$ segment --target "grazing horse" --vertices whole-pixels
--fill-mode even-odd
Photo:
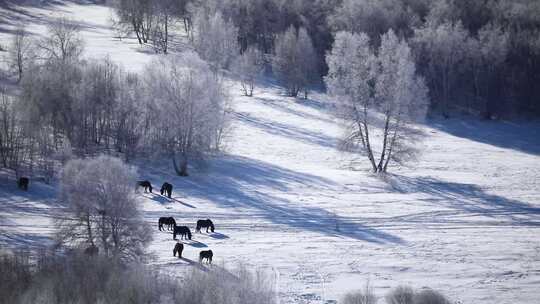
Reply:
[[[141,187],[144,187],[144,191],[145,193],[149,191],[151,194],[153,189],[151,183],[149,181],[145,180],[146,181],[138,181],[137,185]]]
[[[181,239],[185,238],[190,240],[192,239],[192,235],[190,229],[186,226],[175,226],[174,228],[173,235],[173,239],[176,240],[176,235],[180,233]]]
[[[210,265],[212,262],[213,254],[212,250],[208,250],[206,251],[201,251],[199,255],[199,263],[202,263],[205,258]]]
[[[170,198],[171,198],[173,188],[172,184],[165,182],[162,186],[160,191],[162,196],[165,193],[169,199]]]
[[[23,189],[21,190],[27,191],[28,189],[29,182],[29,178],[25,177],[20,177],[17,182],[18,188]]]
[[[184,247],[183,243],[177,242],[173,250],[173,256],[176,256],[176,253],[178,253],[178,258],[182,258],[182,254]]]
[[[84,254],[88,255],[89,256],[94,256],[98,254],[99,252],[99,247],[95,246],[96,245],[91,245],[84,250]]]
[[[163,225],[167,225],[167,230],[173,230],[176,225],[176,222],[174,218],[172,217],[160,217],[158,221],[158,227],[159,231],[162,231],[162,228],[164,231],[164,229]]]
[[[200,232],[201,228],[206,228],[206,232],[208,233],[208,229],[210,228],[211,232],[214,232],[214,225],[210,219],[205,219],[207,220],[199,220],[197,221],[196,230],[198,232]]]

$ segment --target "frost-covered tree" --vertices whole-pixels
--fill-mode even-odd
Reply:
[[[416,75],[415,64],[409,47],[405,41],[399,39],[390,31],[381,37],[381,45],[376,55],[370,50],[368,36],[362,33],[356,34],[341,32],[337,34],[333,48],[327,57],[329,72],[325,80],[330,92],[336,96],[340,102],[342,116],[348,123],[347,133],[344,139],[345,146],[352,147],[360,142],[367,155],[374,172],[386,172],[390,160],[401,162],[413,156],[416,151],[411,143],[417,139],[417,135],[411,123],[424,117],[427,109],[427,89],[422,79]],[[377,125],[377,121],[382,119],[383,123],[380,148],[378,158],[373,142],[373,132]]]
[[[309,86],[315,82],[319,78],[318,73],[318,69],[317,56],[312,40],[310,36],[305,28],[300,28],[298,32],[297,51],[300,55],[298,59],[298,65],[300,70],[301,80],[301,89],[304,93],[304,98],[307,99],[308,97]]]
[[[374,56],[371,51],[369,43],[369,38],[365,33],[356,34],[345,32],[337,32],[333,47],[326,59],[329,68],[328,75],[324,78],[330,93],[335,96],[340,100],[342,106],[339,113],[342,118],[346,121],[351,122],[344,144],[349,145],[353,145],[359,142],[365,148],[370,147],[370,142],[365,140],[367,136],[369,140],[368,117],[368,113],[373,107],[372,84],[370,83],[374,67]]]
[[[381,46],[378,52],[374,81],[375,85],[375,104],[384,119],[383,138],[379,161],[374,169],[377,172],[386,172],[390,160],[400,163],[414,157],[418,150],[415,144],[419,134],[412,124],[424,119],[427,111],[428,103],[427,95],[428,91],[423,78],[417,75],[415,63],[409,46],[406,41],[398,39],[391,29],[389,32],[382,36]]]
[[[49,60],[55,60],[63,62],[78,60],[84,49],[84,43],[80,35],[80,26],[71,20],[64,18],[59,18],[50,23],[47,27],[47,35],[39,42],[38,46],[44,54],[42,55]]]
[[[287,94],[292,97],[296,97],[301,90],[304,90],[306,99],[309,86],[313,81],[316,71],[316,54],[310,36],[303,27],[297,30],[292,26],[277,38],[275,49],[275,54],[272,62],[272,66],[274,71],[280,80],[285,86],[287,90]]]
[[[144,86],[143,82],[137,74],[129,73],[120,73],[119,78],[119,88],[112,119],[112,136],[115,140],[115,150],[124,154],[126,161],[129,161],[136,156],[144,144],[143,141],[146,130],[145,126],[148,122],[145,112],[140,110],[144,108]]]
[[[191,160],[201,159],[210,152],[219,149],[221,137],[226,126],[226,97],[222,82],[211,71],[210,67],[193,52],[187,52],[177,56],[170,56],[154,61],[146,68],[145,75],[146,85],[148,89],[147,94],[152,97],[149,107],[155,112],[152,122],[157,142],[169,155],[172,159],[175,171],[182,176],[186,176],[188,172],[188,165]]]
[[[25,150],[29,139],[25,138],[21,123],[21,114],[19,110],[16,106],[17,100],[6,93],[4,88],[0,86],[0,165],[3,167],[9,167],[17,170],[21,162],[24,162]]]
[[[242,89],[243,94],[246,96],[253,96],[254,84],[257,79],[261,76],[264,70],[264,60],[263,56],[259,50],[253,47],[249,47],[249,48],[236,58],[233,64],[232,70],[238,75]]]
[[[202,8],[196,13],[192,43],[195,49],[201,58],[207,61],[216,72],[220,69],[227,69],[239,52],[239,48],[237,40],[238,30],[232,22],[225,20],[219,11],[212,12]]]
[[[505,61],[509,50],[509,38],[508,33],[504,32],[501,27],[492,24],[488,24],[480,29],[476,38],[471,38],[469,42],[468,55],[474,82],[474,87],[477,105],[484,117],[490,119],[495,111],[495,105],[500,98],[495,93],[501,93],[498,89],[502,84],[500,74],[501,67]]]
[[[329,16],[330,22],[336,30],[358,33],[362,32],[367,34],[371,40],[379,42],[380,36],[391,28],[393,28],[398,31],[406,33],[411,30],[411,26],[418,21],[418,17],[415,11],[411,9],[413,1],[387,0],[343,0],[341,4],[337,6],[334,13]]]
[[[150,0],[118,0],[113,2],[118,25],[128,27],[136,36],[139,44],[141,44],[149,42],[155,19],[154,2]]]
[[[160,52],[167,53],[169,44],[171,28],[174,24],[177,12],[178,1],[172,0],[160,0],[158,1],[153,1],[153,7],[152,11],[154,15],[154,24],[151,30],[151,35],[150,37],[153,45],[156,52]]]
[[[8,52],[9,56],[8,58],[11,69],[16,72],[18,81],[22,80],[23,73],[26,69],[32,56],[32,41],[29,35],[23,26],[19,26],[15,31],[10,44],[8,48]]]
[[[422,67],[423,74],[429,82],[434,101],[440,103],[440,108],[444,116],[448,116],[449,112],[452,95],[455,91],[459,75],[465,68],[464,64],[466,59],[466,50],[468,43],[469,35],[460,22],[436,24],[435,22],[428,22],[426,25],[415,30],[413,41],[415,47],[417,60],[420,67]]]
[[[142,257],[145,247],[151,239],[150,229],[143,219],[133,190],[135,183],[135,173],[134,169],[126,165],[119,159],[106,156],[102,156],[92,159],[77,159],[69,161],[62,170],[59,195],[59,200],[67,206],[66,215],[57,221],[58,229],[58,240],[69,245],[97,246],[104,255],[117,257],[128,260]]]

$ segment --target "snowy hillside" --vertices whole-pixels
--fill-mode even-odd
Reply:
[[[389,170],[393,173],[385,181],[371,174],[365,158],[338,151],[335,146],[341,134],[340,124],[332,117],[332,102],[326,95],[316,95],[308,100],[284,98],[279,87],[267,84],[257,87],[253,98],[241,97],[239,85],[232,83],[230,90],[233,97],[232,130],[225,153],[211,161],[208,167],[196,170],[188,178],[176,177],[168,162],[153,166],[140,163],[139,174],[157,187],[166,180],[175,186],[172,201],[157,194],[140,194],[146,219],[155,229],[154,240],[149,249],[153,256],[150,264],[178,275],[195,266],[199,249],[213,249],[216,267],[227,267],[240,263],[266,270],[276,277],[276,284],[283,303],[322,303],[338,299],[347,291],[362,288],[368,280],[378,296],[403,283],[419,288],[426,286],[440,290],[454,300],[464,303],[536,303],[539,297],[540,269],[540,125],[534,123],[520,124],[470,121],[466,119],[429,120],[423,128],[426,134],[424,153],[414,167]],[[19,11],[0,11],[2,17],[0,40],[5,42],[15,15],[32,24],[30,29],[37,34],[43,32],[47,17],[64,15],[82,22],[87,56],[107,55],[136,72],[155,55],[129,39],[117,40],[109,24],[110,10],[102,6],[70,4],[40,8],[23,8]],[[35,181],[27,193],[20,192],[9,175],[3,171],[0,177],[0,245],[7,248],[37,247],[49,242],[56,210],[55,188]],[[194,228],[196,220],[210,218],[216,225],[216,234],[196,234],[184,251],[185,259],[179,260],[171,255],[174,244],[171,233],[157,231],[157,218],[171,215],[180,223]]]

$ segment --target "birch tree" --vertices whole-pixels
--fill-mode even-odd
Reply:
[[[193,52],[188,52],[178,56],[169,56],[153,62],[147,67],[145,77],[148,93],[153,99],[149,107],[155,110],[156,114],[153,118],[154,131],[157,142],[171,157],[176,173],[181,176],[188,176],[188,164],[193,160],[198,160],[202,159],[211,152],[219,149],[221,136],[226,124],[226,95],[221,81],[211,72],[210,67]]]
[[[369,118],[368,113],[373,107],[374,100],[372,92],[372,86],[371,82],[374,66],[375,58],[370,49],[369,41],[369,37],[363,33],[355,34],[347,32],[337,32],[333,47],[326,59],[329,69],[328,75],[324,78],[330,93],[338,98],[340,102],[339,114],[348,124],[348,128],[343,143],[347,149],[359,143],[365,148],[368,153],[368,158],[372,161],[371,146],[369,135]]]
[[[240,79],[241,88],[244,95],[249,97],[253,96],[254,84],[257,79],[262,75],[264,68],[264,60],[263,56],[259,50],[253,47],[250,47],[240,55],[236,59],[233,64],[233,71],[237,74]]]
[[[385,173],[391,160],[401,162],[413,156],[416,152],[410,144],[418,138],[412,123],[424,117],[427,109],[427,89],[422,78],[417,76],[414,61],[409,47],[406,42],[397,38],[392,30],[381,37],[381,45],[376,54],[369,48],[369,37],[365,33],[356,34],[341,32],[337,34],[333,48],[327,57],[329,72],[325,80],[331,94],[335,95],[340,102],[341,116],[348,123],[343,142],[346,146],[353,147],[360,144],[367,155],[373,171],[377,173]],[[374,145],[372,141],[379,140],[372,135],[377,128],[377,121],[382,119],[383,123],[380,145]],[[380,147],[378,154],[376,147]]]
[[[316,53],[309,35],[305,29],[301,28],[297,30],[292,25],[276,39],[275,54],[272,63],[274,72],[286,88],[288,96],[296,97],[301,90],[303,90],[307,99],[308,86],[312,83],[316,70]]]
[[[77,61],[80,57],[84,48],[84,42],[80,35],[80,26],[71,20],[64,18],[59,18],[50,23],[47,27],[48,35],[43,38],[39,43],[38,46],[43,53],[44,57],[50,60],[56,60],[65,63],[72,61]]]
[[[427,88],[422,78],[416,75],[415,63],[408,44],[403,40],[399,40],[392,30],[382,36],[381,46],[378,52],[377,67],[374,80],[375,86],[375,104],[379,112],[383,115],[384,123],[380,156],[377,165],[373,168],[375,172],[386,172],[390,160],[401,163],[412,158],[419,152],[414,145],[418,138],[419,131],[414,128],[413,124],[424,119],[426,114],[428,105]]]
[[[59,228],[57,236],[60,241],[72,245],[86,244],[99,247],[104,255],[116,257],[128,260],[141,258],[145,247],[151,239],[151,232],[141,216],[140,210],[133,191],[135,184],[135,174],[134,169],[126,165],[119,159],[106,156],[102,156],[92,159],[79,159],[68,161],[62,172],[60,188],[60,199],[67,207],[67,214],[56,222]]]
[[[469,35],[460,22],[454,23],[443,23],[438,25],[433,22],[428,22],[426,25],[415,30],[413,42],[417,51],[417,59],[419,63],[424,69],[424,74],[431,84],[430,87],[433,91],[435,100],[439,102],[441,111],[445,117],[449,117],[450,104],[453,92],[455,91],[459,73],[463,71],[466,57],[466,47],[468,44]]]
[[[15,71],[17,75],[17,80],[21,81],[24,72],[28,67],[29,61],[32,56],[32,41],[29,35],[26,31],[24,27],[20,26],[15,30],[11,43],[8,48],[8,52],[9,56],[8,58],[11,69]]]
[[[495,111],[495,106],[496,102],[499,98],[494,93],[501,90],[496,90],[501,84],[499,73],[509,51],[509,35],[501,28],[493,24],[489,24],[480,29],[476,38],[470,39],[468,53],[471,65],[470,68],[472,72],[475,94],[481,113],[484,118],[490,119]]]
[[[231,63],[239,53],[239,48],[237,40],[238,34],[238,30],[232,22],[225,20],[220,12],[216,11],[212,13],[201,7],[196,15],[193,36],[193,46],[201,58],[205,60],[211,65],[212,69],[216,72],[220,69],[227,69]]]

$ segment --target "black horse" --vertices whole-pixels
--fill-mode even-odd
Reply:
[[[94,245],[91,245],[85,249],[84,252],[86,255],[90,256],[94,256],[98,254],[99,252],[99,247],[98,247]]]
[[[28,189],[29,182],[29,178],[25,177],[20,177],[17,182],[18,188],[23,189],[21,190],[27,191]]]
[[[205,258],[210,265],[212,262],[213,254],[212,250],[208,250],[206,251],[201,251],[199,255],[199,263],[202,263]]]
[[[184,247],[183,243],[177,242],[173,250],[173,256],[176,256],[176,253],[178,253],[178,258],[182,258],[182,254]]]
[[[137,185],[141,187],[144,187],[144,191],[145,193],[149,191],[151,194],[153,189],[151,183],[149,181],[145,180],[146,181],[138,181]]]
[[[215,227],[214,226],[214,225],[210,219],[205,219],[207,220],[199,220],[197,221],[196,230],[198,232],[200,232],[201,228],[206,228],[206,232],[208,233],[208,229],[210,228],[211,232],[214,232]]]
[[[167,225],[167,230],[173,230],[176,225],[176,222],[174,218],[172,217],[160,217],[158,221],[158,225],[159,231],[162,231],[162,228],[164,231],[164,225]]]
[[[173,239],[176,240],[176,235],[180,233],[181,239],[186,238],[190,240],[192,239],[192,235],[190,229],[186,226],[175,226],[174,228],[173,235]]]
[[[160,191],[163,196],[165,192],[169,199],[170,198],[171,198],[173,188],[172,184],[165,182],[162,186]]]

